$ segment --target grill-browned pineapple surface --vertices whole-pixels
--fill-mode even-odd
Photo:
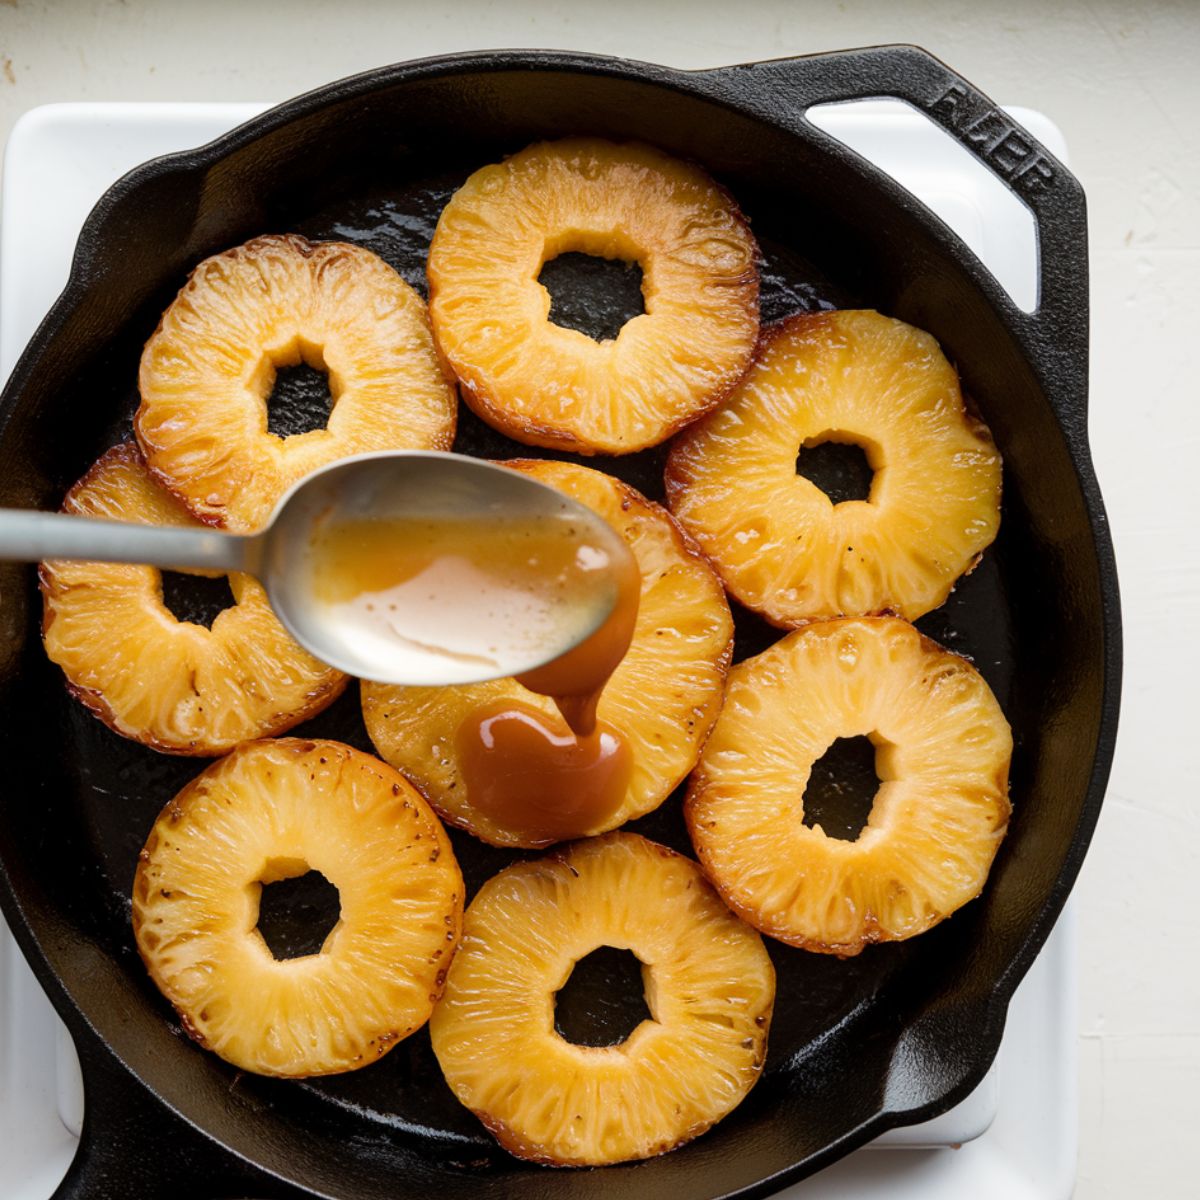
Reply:
[[[691,781],[685,808],[689,828],[704,869],[731,907],[767,935],[807,949],[853,956],[870,942],[904,939],[923,932],[981,893],[1011,813],[1006,787],[1013,740],[1007,722],[985,681],[966,660],[943,649],[897,618],[863,618],[812,623],[731,669],[724,708]],[[839,840],[804,824],[804,793],[812,765],[838,737],[869,735],[876,744],[876,770],[881,782],[867,823],[855,841]]]
[[[519,441],[585,453],[628,453],[657,443],[722,401],[750,363],[758,328],[757,247],[737,206],[701,169],[644,145],[577,138],[533,145],[503,162],[478,169],[455,194],[440,217],[429,255],[430,311],[439,344],[459,378],[466,401],[482,418]],[[614,340],[596,341],[582,333],[550,323],[550,295],[537,280],[544,263],[567,251],[641,263],[644,312],[627,322]]]
[[[463,882],[448,840],[437,818],[403,777],[374,758],[335,742],[284,739],[247,743],[205,771],[164,808],[141,854],[133,891],[133,926],[139,950],[155,982],[178,1011],[190,1036],[243,1070],[269,1075],[304,1076],[353,1070],[376,1060],[427,1020],[455,950],[462,920]],[[256,927],[261,884],[304,874],[309,869],[320,871],[339,891],[341,917],[318,954],[276,961]]]
[[[236,604],[216,615],[211,628],[179,620],[164,606],[161,571],[151,566],[59,561],[43,563],[39,576],[44,602],[43,639],[48,656],[64,670],[71,692],[116,732],[162,751],[198,755],[217,755],[248,739],[280,733],[326,707],[345,688],[346,676],[322,663],[294,642],[272,611],[263,588],[253,577],[234,573],[228,578]],[[75,515],[156,525],[197,525],[182,506],[151,479],[135,445],[127,444],[109,450],[67,494],[62,511]]]
[[[456,398],[435,349],[424,303],[390,266],[366,249],[345,243],[311,243],[295,235],[268,235],[202,261],[165,314],[143,352],[139,380],[141,403],[134,426],[152,472],[202,521],[242,533],[260,528],[285,490],[317,467],[356,453],[397,449],[449,449],[455,431]],[[278,368],[303,363],[326,372],[334,404],[326,427],[282,438],[267,431],[267,403]]]
[[[939,605],[997,534],[1002,462],[986,426],[965,409],[957,374],[929,334],[869,310],[800,314],[766,329],[753,367],[726,406],[680,436],[672,448],[666,473],[670,507],[714,562],[734,597],[785,627],[811,619],[893,612],[912,620]],[[805,448],[830,440],[861,445],[874,472],[869,500],[837,503],[795,470]]]
[[[632,773],[624,802],[600,827],[576,830],[575,836],[601,833],[656,808],[692,768],[720,708],[724,678],[732,648],[733,621],[720,584],[707,562],[693,549],[669,514],[629,487],[598,471],[568,463],[523,461],[506,464],[559,489],[598,512],[626,539],[642,574],[640,601],[632,644],[601,695],[597,719],[624,737],[632,751]],[[413,781],[443,817],[486,841],[503,846],[537,846],[548,841],[500,824],[473,803],[458,761],[455,736],[461,724],[481,708],[501,700],[517,700],[540,711],[564,736],[568,731],[553,702],[508,678],[474,685],[439,688],[400,687],[363,682],[363,712],[369,734],[380,755]]]
[[[726,909],[693,862],[635,834],[614,834],[570,845],[559,854],[509,867],[484,885],[467,910],[462,944],[431,1022],[432,1045],[452,1090],[514,1155],[561,1165],[597,1165],[656,1155],[700,1134],[738,1105],[760,1075],[776,987],[772,965],[758,935]],[[630,950],[642,961],[646,1001],[651,1014],[619,1046],[579,1046],[562,1038],[554,1028],[555,994],[565,985],[577,961],[601,945]]]

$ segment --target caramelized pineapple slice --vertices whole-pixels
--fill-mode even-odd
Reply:
[[[980,894],[1011,814],[1007,783],[1013,741],[1009,727],[986,682],[965,659],[946,651],[897,618],[862,618],[812,623],[731,670],[724,709],[689,785],[685,811],[692,839],[706,872],[731,908],[764,933],[796,946],[846,956],[858,954],[868,943],[911,938],[934,925]],[[867,823],[855,841],[837,839],[804,824],[804,794],[812,765],[837,738],[863,735],[875,741],[879,788]]]
[[[624,801],[599,827],[574,830],[572,837],[604,832],[656,808],[692,768],[719,710],[724,678],[732,648],[732,619],[720,583],[705,560],[697,554],[668,513],[616,479],[585,467],[550,461],[519,461],[507,464],[561,490],[595,510],[625,537],[642,573],[639,611],[632,644],[601,696],[597,719],[624,737],[632,749],[632,773]],[[474,804],[462,774],[455,742],[457,729],[473,712],[500,700],[517,700],[538,710],[564,736],[568,732],[552,701],[509,679],[439,689],[362,683],[363,712],[368,731],[380,755],[412,780],[445,819],[498,846],[538,846],[553,840],[502,824]]]
[[[430,809],[406,780],[378,760],[337,742],[284,739],[247,743],[203,772],[164,808],[140,856],[133,892],[133,927],[139,950],[155,983],[177,1010],[189,1035],[240,1069],[275,1076],[308,1076],[348,1071],[370,1064],[426,1022],[441,988],[461,930],[464,884],[446,834]],[[256,927],[262,884],[307,873],[319,870],[339,891],[340,918],[318,953],[277,961]]]
[[[440,217],[429,255],[430,310],[437,341],[459,378],[465,400],[483,419],[519,441],[583,453],[623,454],[656,444],[723,401],[750,363],[758,328],[757,246],[732,199],[699,168],[644,145],[574,138],[532,145],[505,161],[477,170],[455,194]],[[569,251],[642,264],[644,312],[627,322],[614,340],[596,341],[582,333],[549,322],[550,296],[537,279],[545,262]]]
[[[455,430],[456,398],[435,349],[423,301],[392,268],[367,249],[344,243],[312,243],[295,235],[268,235],[202,261],[165,314],[143,353],[139,378],[141,404],[135,418],[135,431],[152,472],[201,521],[245,533],[261,527],[286,489],[316,468],[356,453],[396,449],[449,449]],[[326,372],[334,404],[326,427],[282,438],[267,431],[267,403],[278,368],[303,363]]]
[[[733,596],[781,626],[814,619],[892,612],[913,620],[943,603],[958,578],[973,567],[997,533],[1000,515],[1001,460],[986,426],[965,409],[957,375],[929,334],[872,311],[799,314],[766,330],[754,366],[726,406],[683,435],[673,445],[666,470],[670,508],[713,561]],[[874,472],[869,499],[833,504],[824,492],[796,472],[797,454],[825,440],[861,445]]]
[[[571,845],[559,854],[511,866],[483,886],[466,912],[463,942],[430,1023],[433,1049],[458,1100],[475,1112],[506,1149],[519,1156],[557,1165],[601,1165],[660,1154],[702,1133],[738,1105],[761,1074],[775,990],[774,969],[758,935],[726,909],[691,861],[635,834],[614,834]],[[646,1001],[653,1019],[642,1023],[619,1045],[597,1049],[568,1042],[554,1030],[554,999],[580,958],[605,945],[632,951],[642,962]]]
[[[126,564],[57,561],[41,564],[40,583],[44,602],[43,639],[48,656],[63,669],[70,691],[114,731],[164,752],[206,756],[224,753],[244,740],[280,733],[327,707],[344,689],[348,677],[316,659],[294,642],[272,611],[262,586],[250,576],[234,573],[228,578],[236,605],[217,614],[210,628],[179,620],[164,606],[161,572],[155,567]],[[67,494],[62,511],[82,516],[155,525],[197,525],[176,500],[153,482],[135,445],[127,444],[109,450]]]

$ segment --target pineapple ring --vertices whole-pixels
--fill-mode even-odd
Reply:
[[[245,740],[281,733],[325,708],[344,691],[348,677],[318,660],[293,641],[272,610],[262,586],[250,576],[234,573],[228,579],[236,604],[218,614],[210,628],[177,619],[163,604],[161,571],[142,565],[58,561],[43,563],[38,574],[44,603],[43,638],[47,656],[64,670],[70,692],[116,733],[167,753],[210,756],[224,753]],[[136,446],[131,443],[109,449],[65,496],[63,512],[143,524],[192,526],[197,524],[173,497],[153,483]]]
[[[715,564],[732,595],[777,625],[790,626],[814,619],[893,612],[913,620],[943,603],[959,577],[972,569],[997,532],[1000,516],[1001,460],[986,425],[966,411],[957,374],[929,334],[870,310],[798,314],[766,330],[753,368],[725,407],[682,435],[671,449],[666,475],[669,506]],[[874,474],[869,500],[834,504],[820,488],[796,473],[797,452],[822,441],[849,441],[863,446]]]
[[[426,1022],[440,992],[462,928],[463,880],[446,834],[432,811],[402,776],[372,757],[339,743],[290,738],[247,743],[205,770],[164,807],[141,853],[133,889],[133,927],[139,951],[155,983],[176,1009],[189,1036],[239,1068],[260,1074],[297,1077],[344,1072],[370,1064]],[[316,868],[339,889],[341,917],[317,954],[276,961],[256,927],[262,884],[303,874]]]
[[[723,710],[690,783],[684,813],[701,863],[727,904],[762,932],[792,945],[845,957],[859,953],[867,943],[907,939],[928,929],[980,894],[1011,815],[1007,782],[1012,749],[1011,731],[989,686],[967,660],[940,647],[898,618],[857,618],[809,624],[731,670]],[[867,823],[855,841],[830,838],[820,826],[805,827],[803,797],[812,765],[837,738],[867,734],[874,740],[880,785]]]
[[[201,261],[165,314],[142,354],[139,378],[141,401],[134,428],[152,473],[201,521],[242,533],[260,529],[287,488],[320,466],[357,453],[395,449],[450,449],[457,415],[454,390],[435,349],[424,301],[386,263],[365,248],[339,242],[311,243],[297,235],[269,235]],[[268,431],[266,403],[278,368],[303,363],[327,372],[334,405],[326,426],[282,439]]]
[[[598,719],[629,741],[634,765],[625,800],[600,826],[580,831],[580,836],[603,833],[657,808],[693,767],[720,709],[725,675],[732,652],[733,622],[720,581],[667,512],[620,481],[593,469],[563,462],[516,460],[504,464],[558,488],[598,512],[625,537],[643,574],[637,619],[631,646],[600,696]],[[511,678],[477,684],[438,688],[404,687],[362,682],[364,724],[378,753],[413,781],[443,818],[496,846],[535,848],[549,843],[501,824],[472,803],[457,762],[454,734],[468,715],[498,700],[517,700],[544,713],[550,724],[565,733],[566,726],[550,698],[533,693]]]
[[[439,220],[429,253],[430,313],[438,343],[460,379],[464,399],[481,418],[520,442],[588,454],[625,454],[656,444],[722,402],[750,365],[758,330],[758,247],[734,201],[700,169],[645,145],[576,138],[532,145],[503,162],[478,169],[451,198]],[[615,340],[600,341],[550,322],[550,296],[538,280],[545,262],[570,251],[641,262],[645,311],[626,323]]]
[[[557,1165],[602,1165],[661,1154],[702,1133],[740,1103],[761,1074],[775,992],[774,968],[758,934],[727,911],[693,862],[636,834],[620,833],[573,844],[540,860],[514,864],[484,884],[465,913],[463,941],[429,1026],[434,1052],[453,1092],[513,1155]],[[555,994],[565,985],[577,960],[604,945],[633,951],[642,962],[646,1001],[652,1015],[617,1046],[598,1048],[569,1043],[554,1030]]]

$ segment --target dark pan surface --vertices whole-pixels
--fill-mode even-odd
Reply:
[[[0,819],[0,861],[7,879],[6,912],[78,1038],[89,1084],[90,1195],[112,1194],[95,1181],[144,1175],[152,1195],[297,1194],[285,1179],[325,1196],[415,1196],[446,1189],[479,1196],[716,1196],[765,1185],[770,1176],[811,1169],[887,1126],[945,1110],[979,1081],[997,1046],[1008,996],[1049,930],[1082,857],[1107,767],[1115,689],[1115,593],[1083,442],[1079,366],[1040,376],[1001,317],[1003,298],[962,264],[962,248],[881,190],[854,204],[840,201],[836,155],[762,119],[636,77],[647,68],[592,75],[579,65],[494,73],[472,60],[320,106],[227,153],[146,176],[136,204],[116,203],[85,235],[77,297],[56,327],[44,328],[22,365],[41,356],[41,375],[17,369],[0,433],[0,504],[51,506],[105,447],[129,435],[140,347],[196,260],[257,233],[291,231],[367,245],[424,293],[424,254],[443,203],[470,171],[545,134],[586,132],[642,137],[703,162],[741,203],[763,248],[763,319],[817,307],[875,307],[933,330],[954,360],[1007,459],[1002,532],[977,569],[920,628],[974,659],[1014,725],[1013,822],[983,897],[925,936],[844,962],[769,944],[780,979],[766,1074],[739,1110],[693,1146],[651,1163],[591,1172],[548,1172],[508,1158],[447,1090],[423,1030],[368,1070],[299,1084],[245,1076],[190,1043],[140,965],[129,928],[129,895],[138,852],[159,809],[205,763],[159,755],[119,738],[70,700],[37,641],[38,601],[31,571],[5,566],[0,689],[9,778]],[[563,320],[601,335],[629,308],[629,281],[596,279],[586,263],[564,262],[550,285]],[[637,1015],[639,1002],[608,964],[571,985],[572,1027],[597,1037]],[[354,687],[328,711],[297,730],[369,749]],[[665,447],[626,458],[585,460],[660,500]],[[462,407],[456,450],[494,458],[548,454],[502,438]],[[514,856],[451,832],[470,893]],[[320,394],[302,379],[271,413],[276,432],[307,428],[320,414]],[[690,854],[677,796],[631,827]],[[130,1165],[150,1121],[179,1138],[181,1164]],[[780,635],[749,613],[737,611],[737,659],[758,652]],[[97,1149],[105,1100],[118,1093],[109,1122],[128,1119],[125,1163]],[[177,612],[209,601],[178,586]],[[189,1124],[248,1161],[220,1153]],[[1064,407],[1077,402],[1075,442]],[[142,1094],[116,1060],[141,1077]]]

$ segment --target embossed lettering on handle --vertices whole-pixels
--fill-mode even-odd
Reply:
[[[999,108],[975,106],[966,87],[954,83],[928,106],[930,113],[939,117],[964,140],[978,147],[981,157],[1002,177],[1026,193],[1045,190],[1056,182],[1053,164],[1030,141],[1027,133]]]

